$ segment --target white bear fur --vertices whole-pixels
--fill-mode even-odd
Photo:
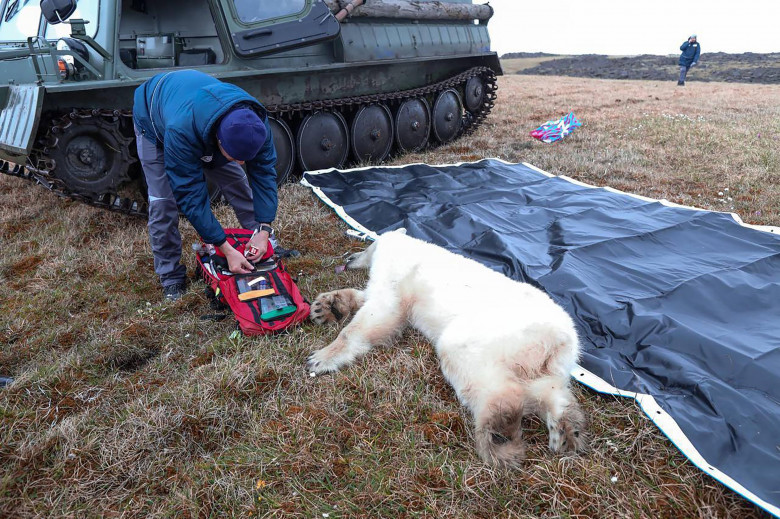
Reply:
[[[441,369],[460,400],[473,414],[478,453],[486,462],[517,467],[526,451],[521,436],[520,421],[524,414],[535,413],[546,422],[550,434],[549,447],[553,450],[581,450],[584,446],[584,418],[569,388],[569,374],[580,356],[578,338],[570,316],[545,293],[529,284],[517,282],[474,261],[412,237],[399,230],[382,235],[366,250],[349,257],[346,268],[370,268],[369,280],[365,291],[350,289],[319,295],[312,308],[312,321],[326,323],[332,298],[349,299],[348,308],[357,309],[352,320],[330,345],[313,353],[308,362],[309,370],[318,374],[336,370],[352,362],[375,345],[393,338],[407,325],[416,328],[432,342],[440,360]]]

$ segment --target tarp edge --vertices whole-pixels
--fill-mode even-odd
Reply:
[[[634,399],[647,416],[688,460],[692,462],[695,466],[724,485],[775,516],[780,518],[780,508],[765,501],[748,490],[738,482],[709,463],[698,451],[683,432],[676,422],[656,401],[651,395],[627,391],[618,389],[586,369],[578,365],[570,373],[573,378],[584,385],[600,393],[630,398]]]
[[[307,182],[305,178],[302,178],[300,182],[303,186],[309,187],[324,203],[330,207],[349,225],[355,229],[367,235],[374,240],[379,236],[374,232],[363,226],[358,222],[349,216],[344,209],[336,204],[319,188]],[[333,170],[321,170],[317,174],[331,171]]]
[[[696,449],[673,418],[659,405],[651,395],[621,390],[578,365],[570,374],[574,379],[596,391],[602,393],[631,398],[637,402],[648,417],[675,446],[681,453],[703,472],[709,475],[724,485],[773,515],[780,519],[780,508],[765,501],[748,490],[735,480],[710,464]],[[368,167],[339,170],[333,168],[311,172],[306,172],[300,183],[309,188],[328,206],[332,208],[348,225],[376,239],[377,234],[363,226],[347,214],[343,207],[335,203],[320,189],[305,180],[305,174],[321,174],[336,171],[343,173],[371,169],[377,166]],[[664,205],[698,211],[721,212],[681,205],[663,200],[658,200],[608,187],[599,187],[582,182],[563,175],[557,177],[580,186],[596,189],[605,189],[615,193],[627,195],[641,200],[660,203]],[[736,213],[728,213],[740,225],[765,232],[780,233],[780,227],[751,225],[744,223]],[[507,164],[515,164],[499,158],[488,158],[477,161],[435,165],[436,167],[455,166],[478,163],[487,160],[494,160]],[[524,162],[522,164],[548,177],[556,176]],[[394,166],[382,166],[388,169],[396,169],[416,165],[428,165],[423,163],[416,163]]]
[[[521,164],[548,177],[557,177],[579,186],[596,189],[604,189],[611,192],[625,195],[648,202],[657,202],[669,207],[673,207],[697,211],[704,211],[728,214],[738,223],[742,226],[761,231],[780,235],[780,226],[757,225],[745,223],[737,213],[701,208],[679,204],[663,199],[656,199],[624,191],[608,186],[597,186],[580,181],[564,175],[556,175],[545,171],[527,162],[522,162]],[[305,172],[300,184],[315,189],[305,181],[305,174],[318,175],[336,171],[343,173],[372,169],[378,166],[365,166],[365,167],[345,169],[332,168]],[[484,158],[477,161],[465,161],[453,163],[436,164],[435,167],[445,167],[460,166],[466,164],[474,164],[490,160],[497,161],[509,165],[517,164],[498,158]],[[429,164],[419,162],[407,164],[388,166],[379,166],[385,169],[398,169],[418,165],[430,166]],[[361,232],[367,232],[361,227]]]
[[[776,234],[780,234],[780,227],[772,226],[757,225],[745,223],[737,213],[700,208],[693,206],[689,206],[675,203],[665,199],[655,199],[641,195],[624,191],[608,186],[601,187],[586,183],[572,178],[565,175],[558,175],[558,177],[567,181],[573,184],[592,189],[603,189],[610,192],[627,196],[648,202],[657,202],[665,206],[670,207],[695,211],[704,211],[714,213],[728,214],[741,226],[765,232]],[[527,163],[522,164],[548,176],[556,176],[546,172]],[[502,159],[496,159],[505,163]]]

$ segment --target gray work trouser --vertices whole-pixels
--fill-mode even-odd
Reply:
[[[682,65],[680,67],[680,74],[678,82],[680,83],[684,83],[686,81],[686,77],[688,72],[691,67]]]
[[[154,267],[163,287],[185,282],[187,269],[180,262],[182,251],[182,242],[178,227],[179,212],[168,177],[165,171],[163,151],[157,147],[154,141],[142,134],[136,126],[135,131],[139,159],[142,166],[148,189],[149,208],[148,213],[148,227],[150,242],[154,257]],[[204,170],[204,174],[217,183],[227,201],[233,208],[242,228],[253,229],[259,224],[255,221],[252,193],[244,170],[236,162],[229,162],[224,166],[210,170]]]

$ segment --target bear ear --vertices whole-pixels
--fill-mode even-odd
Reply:
[[[399,228],[388,231],[383,232],[382,235],[387,235],[396,233],[405,235],[407,234],[407,230],[403,227],[399,227]]]

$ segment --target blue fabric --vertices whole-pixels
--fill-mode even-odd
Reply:
[[[266,128],[259,116],[251,109],[243,107],[228,111],[219,124],[216,132],[219,143],[228,155],[236,160],[247,161],[255,157],[266,140],[267,134]]]
[[[202,169],[213,160],[220,160],[221,154],[216,145],[214,126],[225,113],[239,103],[245,103],[255,109],[268,130],[266,139],[258,154],[246,163],[249,184],[252,190],[256,221],[271,223],[275,218],[277,209],[276,156],[266,110],[256,99],[237,86],[222,82],[198,71],[184,70],[160,74],[151,78],[136,89],[134,100],[134,121],[143,134],[156,142],[164,151],[165,168],[178,206],[205,242],[219,244],[225,240],[225,232],[211,211],[208,192]]]
[[[682,53],[679,59],[679,66],[684,66],[689,67],[693,64],[698,62],[700,55],[700,45],[698,41],[692,44],[688,41],[686,41],[681,45],[680,49]]]
[[[581,365],[616,388],[650,395],[668,412],[709,466],[718,468],[767,503],[780,507],[780,448],[780,235],[740,226],[729,214],[673,207],[598,188],[585,187],[561,178],[548,176],[526,165],[485,160],[453,166],[412,165],[401,168],[371,168],[304,175],[304,180],[336,206],[347,221],[378,233],[404,226],[410,235],[442,246],[480,262],[514,279],[537,285],[568,310],[579,329],[583,351]]]

